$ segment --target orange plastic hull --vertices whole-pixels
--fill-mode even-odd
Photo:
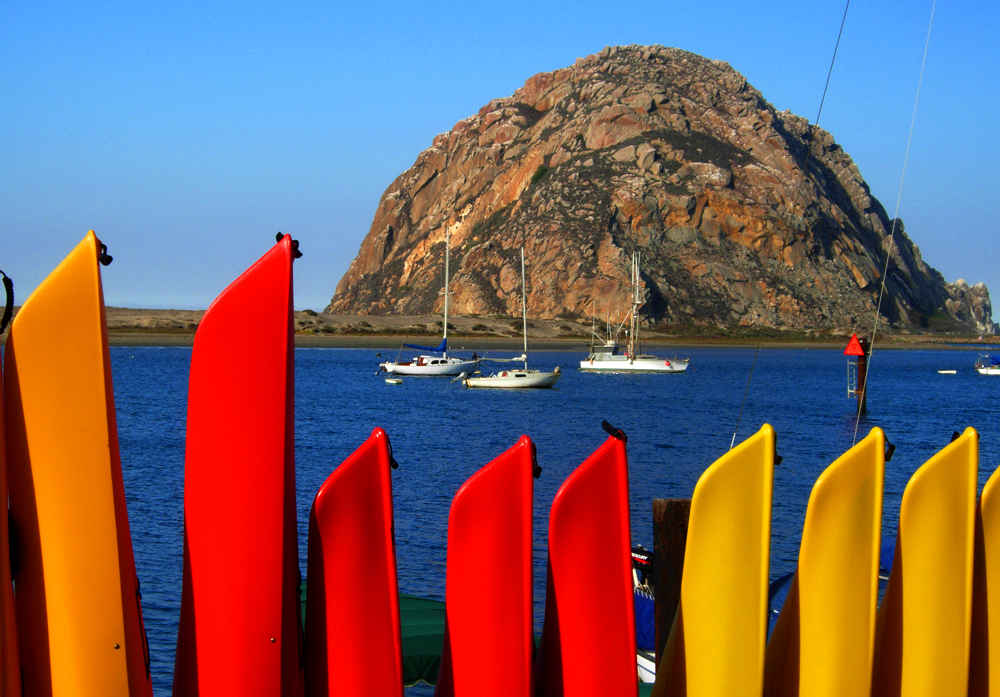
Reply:
[[[26,301],[11,326],[4,358],[4,390],[10,505],[19,561],[15,576],[19,647],[25,694],[34,696],[151,695],[151,684],[120,463],[102,287],[98,261],[100,243],[92,231]]]

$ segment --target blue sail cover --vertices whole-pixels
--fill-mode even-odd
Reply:
[[[443,339],[440,345],[436,348],[417,345],[403,344],[404,347],[433,352],[446,352],[447,339]]]
[[[1000,365],[1000,358],[993,356],[991,359],[993,365]]]

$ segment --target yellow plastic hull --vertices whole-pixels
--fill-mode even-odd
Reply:
[[[151,691],[119,457],[103,297],[98,263],[99,241],[91,231],[24,304],[11,326],[4,357],[4,388],[11,513],[20,560],[15,579],[19,640],[26,695],[85,696],[151,695]]]
[[[692,498],[679,607],[658,669],[653,696],[688,695],[692,697],[759,697],[763,687],[775,435],[770,425],[764,425],[759,432],[715,462],[699,479]]]
[[[969,697],[1000,696],[1000,468],[987,481],[982,492],[976,514],[975,546],[970,664]]]
[[[877,604],[880,541],[884,477],[885,434],[876,427],[864,440],[830,465],[816,481],[808,503],[796,574],[767,648],[764,693],[770,697],[808,695],[816,697],[861,697],[870,694]]]
[[[978,433],[969,427],[962,435],[924,464],[911,478],[903,494],[893,567],[878,613],[872,694],[881,697],[965,697],[968,687],[974,528],[978,463]]]

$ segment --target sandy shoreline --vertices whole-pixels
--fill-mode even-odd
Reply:
[[[426,336],[405,337],[397,335],[331,336],[319,336],[297,333],[294,345],[298,348],[360,348],[384,351],[398,351],[403,342],[429,345]],[[160,347],[192,347],[195,334],[150,334],[109,332],[109,343],[113,346]],[[701,340],[685,339],[676,341],[658,340],[643,341],[644,347],[655,352],[670,351],[680,356],[686,348],[756,348],[759,343],[752,341]],[[972,351],[1000,346],[1000,339],[993,343],[945,343],[940,341],[898,340],[879,341],[875,347],[880,350],[939,350]],[[520,353],[523,345],[521,340],[486,337],[476,338],[457,337],[449,339],[449,352],[482,352],[486,350],[500,350]],[[811,349],[816,350],[844,350],[846,342],[817,341],[813,342],[762,340],[758,345],[765,350]],[[576,339],[529,339],[529,351],[578,351],[585,357],[589,343]]]
[[[329,315],[307,310],[294,313],[296,347],[335,348],[361,348],[396,350],[405,342],[430,346],[439,344],[443,320],[438,316],[393,316]],[[813,332],[754,331],[743,329],[724,330],[712,327],[656,327],[643,329],[643,343],[654,350],[680,350],[697,347],[738,347],[844,349],[851,333],[845,331],[821,334]],[[205,311],[117,308],[109,306],[106,310],[110,344],[117,346],[192,346],[196,329]],[[454,351],[521,350],[522,342],[520,317],[449,317],[449,348]],[[529,320],[529,349],[585,352],[593,334],[591,320],[557,319],[553,320]],[[877,337],[877,349],[939,349],[972,350],[1000,343],[1000,337],[961,336],[937,333],[920,335],[891,334]]]

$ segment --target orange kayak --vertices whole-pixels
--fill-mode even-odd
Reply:
[[[4,357],[4,397],[10,511],[19,561],[15,579],[18,635],[25,694],[65,696],[152,695],[144,631],[120,463],[101,276],[99,268],[102,246],[92,230],[26,301],[11,325]]]

